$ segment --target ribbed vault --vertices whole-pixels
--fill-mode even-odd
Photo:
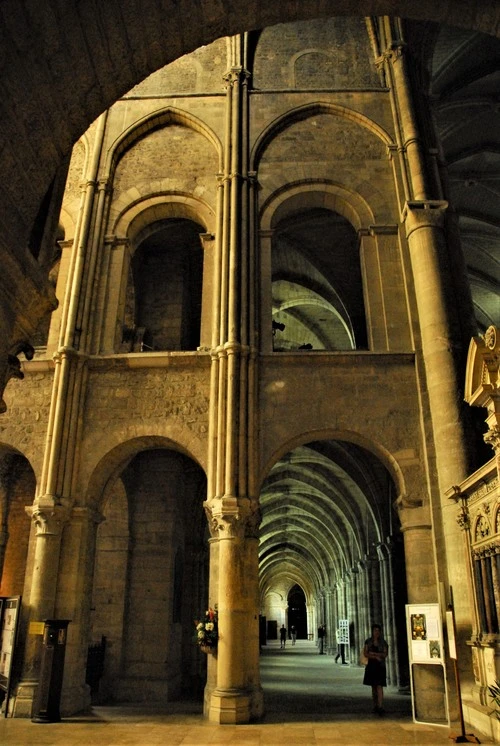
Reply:
[[[359,561],[375,556],[377,546],[393,533],[393,486],[388,472],[374,456],[359,446],[341,441],[320,441],[301,446],[288,453],[274,465],[264,483],[261,492],[262,519],[260,545],[260,573],[261,605],[265,608],[267,595],[279,592],[283,597],[296,583],[304,590],[307,602],[311,603],[326,588],[333,588]]]

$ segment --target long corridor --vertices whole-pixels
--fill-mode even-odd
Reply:
[[[213,746],[329,746],[336,743],[345,746],[437,746],[450,743],[450,728],[413,723],[410,697],[388,687],[385,698],[386,714],[382,717],[371,714],[370,688],[362,686],[363,669],[358,666],[335,664],[333,656],[319,655],[315,643],[299,640],[294,647],[289,640],[283,650],[273,641],[263,648],[261,662],[262,681],[265,693],[266,715],[262,722],[237,726],[212,724],[203,719],[199,702],[173,702],[160,709],[146,705],[94,707],[91,713],[75,716],[53,724],[35,724],[28,720],[3,718],[0,722],[0,744],[16,746],[76,746],[94,743],[103,746],[197,746],[204,743]],[[480,738],[483,744],[493,742]]]

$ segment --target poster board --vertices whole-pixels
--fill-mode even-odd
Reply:
[[[349,619],[338,619],[337,638],[337,644],[343,644],[349,646]]]
[[[445,666],[445,657],[443,641],[443,626],[441,617],[440,606],[437,602],[427,604],[406,604],[407,639],[410,669],[410,678],[413,718],[414,722],[424,723],[416,718],[413,682],[413,669],[415,665],[437,665],[441,667],[445,694],[445,702],[447,723],[445,727],[449,727],[450,723],[448,708],[447,686]],[[428,724],[436,726],[442,724],[434,722]]]
[[[409,655],[410,663],[442,664],[444,660],[443,638],[441,617],[439,604],[406,604],[407,616],[407,624]]]
[[[19,618],[21,603],[21,596],[15,597],[4,597],[0,599],[1,606],[0,613],[0,688],[6,692],[4,707],[6,717],[8,710],[8,702],[10,689],[12,668]]]

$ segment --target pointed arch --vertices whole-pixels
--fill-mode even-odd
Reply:
[[[267,147],[279,133],[298,122],[320,114],[325,114],[341,118],[355,123],[363,127],[379,138],[386,147],[394,146],[394,142],[391,136],[379,125],[361,113],[341,105],[318,101],[294,108],[271,122],[263,131],[255,143],[251,154],[250,163],[251,170],[257,171],[261,159]]]
[[[222,167],[222,144],[216,134],[201,120],[188,112],[172,107],[167,107],[149,114],[136,121],[119,136],[113,143],[108,152],[104,171],[106,177],[111,176],[123,154],[128,150],[140,139],[150,132],[162,128],[171,124],[175,124],[189,128],[199,133],[207,139],[212,145],[217,154],[220,171]]]

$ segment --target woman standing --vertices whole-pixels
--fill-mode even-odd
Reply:
[[[371,631],[371,637],[366,640],[364,646],[364,654],[368,661],[365,670],[363,684],[372,686],[373,712],[382,715],[384,712],[382,705],[383,701],[383,687],[387,686],[386,675],[386,666],[385,662],[388,652],[388,645],[382,637],[381,626],[377,624],[373,624]]]

